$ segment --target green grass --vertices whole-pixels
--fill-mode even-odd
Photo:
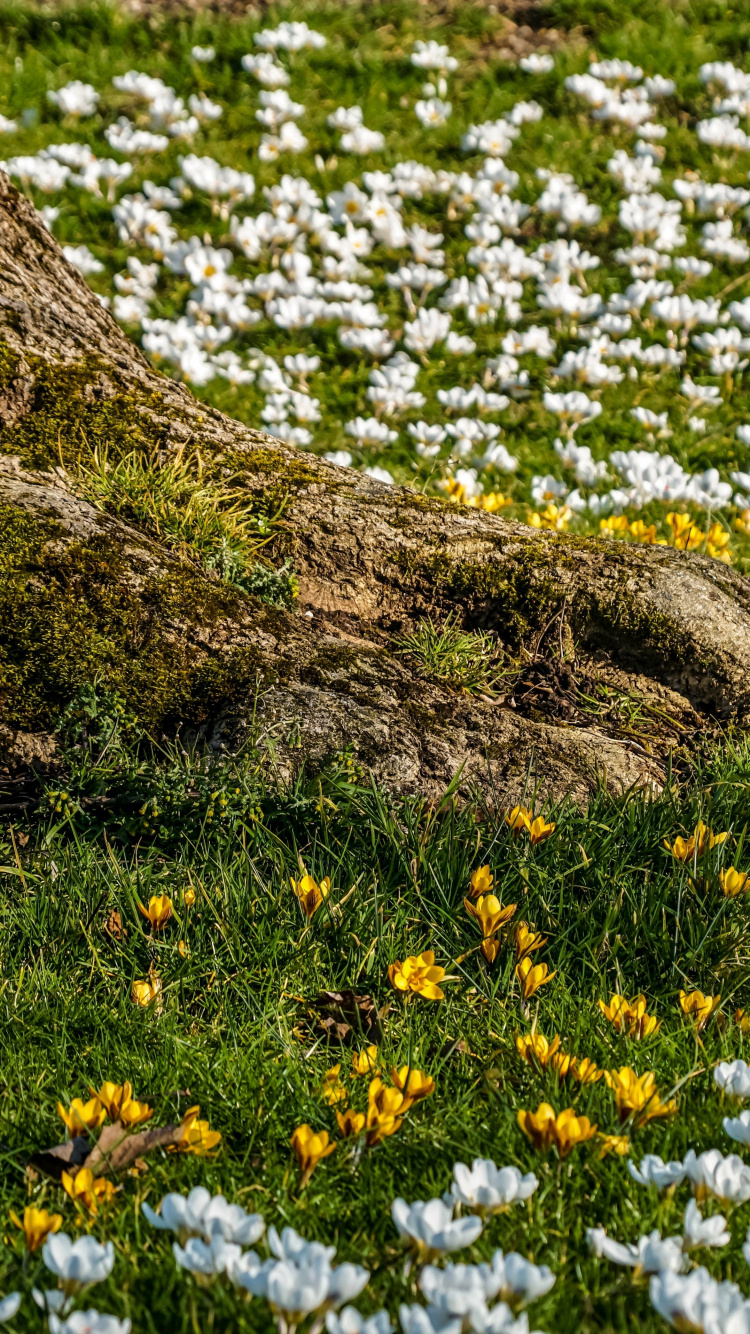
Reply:
[[[130,1080],[163,1124],[195,1101],[224,1137],[215,1157],[205,1161],[154,1154],[144,1177],[130,1178],[92,1226],[95,1236],[116,1241],[116,1271],[90,1298],[102,1309],[131,1314],[137,1330],[267,1329],[269,1317],[259,1301],[246,1306],[220,1283],[206,1290],[176,1270],[165,1235],[155,1235],[139,1214],[140,1202],[202,1182],[280,1225],[288,1223],[372,1268],[372,1282],[358,1304],[364,1310],[410,1298],[388,1209],[393,1197],[430,1198],[448,1188],[453,1162],[484,1156],[536,1171],[542,1184],[530,1203],[490,1222],[468,1258],[488,1258],[493,1248],[516,1249],[557,1273],[557,1286],[531,1311],[535,1327],[563,1331],[660,1327],[643,1284],[587,1254],[583,1229],[598,1222],[626,1241],[656,1226],[678,1232],[688,1188],[662,1199],[632,1182],[622,1158],[599,1159],[595,1140],[562,1163],[534,1152],[516,1123],[517,1112],[547,1099],[558,1109],[572,1104],[607,1133],[618,1131],[613,1096],[602,1082],[581,1090],[520,1062],[513,1037],[531,1026],[603,1066],[654,1069],[663,1095],[678,1088],[679,1115],[632,1133],[633,1152],[681,1158],[689,1147],[735,1149],[721,1129],[722,1099],[710,1075],[716,1060],[742,1054],[748,1042],[731,1017],[750,997],[750,920],[745,899],[725,900],[716,881],[719,864],[744,866],[750,753],[743,745],[652,800],[638,793],[618,802],[600,794],[585,813],[565,804],[553,812],[556,833],[535,848],[510,833],[502,815],[475,804],[396,802],[353,781],[348,768],[285,788],[250,764],[250,817],[212,802],[188,834],[179,821],[137,844],[97,835],[82,817],[53,814],[6,835],[0,850],[0,1138],[3,1164],[0,1217],[30,1200],[62,1211],[68,1231],[88,1228],[57,1185],[23,1177],[28,1155],[63,1138],[54,1107],[106,1079]],[[328,1047],[314,1021],[318,992],[348,987],[389,1005],[380,1050],[385,1067],[409,1063],[432,1074],[437,1091],[409,1113],[399,1134],[360,1155],[346,1143],[319,1166],[304,1191],[288,1143],[302,1121],[336,1135],[334,1115],[319,1094],[324,1071],[359,1047]],[[550,939],[539,956],[558,972],[522,1013],[509,943],[490,970],[478,952],[479,934],[462,905],[473,869],[489,862],[500,898]],[[388,986],[388,964],[429,947],[451,975],[442,1003],[415,998],[406,1005]],[[613,992],[644,993],[663,1027],[642,1045],[617,1035],[595,1005]],[[664,849],[662,840],[693,828],[699,816],[731,837],[702,860],[697,881]],[[6,1220],[0,1291],[42,1280],[38,1259],[22,1265],[18,1234]],[[329,875],[334,889],[308,926],[290,886],[302,866],[318,880]],[[694,987],[723,1000],[701,1039],[679,1011],[678,990]],[[735,1241],[728,1252],[706,1252],[712,1273],[744,1279],[740,1250],[750,1208],[744,1205],[731,1220]],[[176,920],[152,940],[136,906],[158,892],[173,897]],[[129,990],[152,966],[162,979],[163,1010],[135,1008]],[[103,929],[110,912],[118,911],[126,933],[117,941]],[[38,1327],[28,1301],[16,1327]],[[189,886],[198,897],[190,910],[180,903]]]

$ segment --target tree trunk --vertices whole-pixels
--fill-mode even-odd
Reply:
[[[512,801],[530,784],[581,801],[599,780],[613,790],[662,781],[670,749],[684,750],[713,721],[743,720],[750,714],[750,583],[712,559],[669,549],[552,534],[376,481],[298,451],[197,402],[186,388],[156,373],[97,301],[23,197],[0,176],[0,698],[5,753],[25,763],[52,755],[51,722],[75,689],[96,676],[121,690],[149,728],[164,735],[178,728],[215,748],[235,749],[255,726],[274,738],[276,760],[284,771],[349,751],[355,763],[395,790],[435,796],[457,776],[459,791],[477,785],[494,802]],[[117,455],[139,448],[167,460],[183,448],[198,449],[208,471],[244,487],[250,509],[287,502],[271,554],[291,558],[301,589],[294,613],[272,609],[76,495],[75,459],[96,446]],[[453,612],[465,628],[495,632],[513,669],[505,695],[482,698],[448,687],[394,651],[394,639],[428,616],[440,622]]]

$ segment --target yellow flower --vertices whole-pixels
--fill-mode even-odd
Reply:
[[[706,996],[699,989],[688,993],[681,989],[679,996],[679,1003],[682,1010],[685,1015],[694,1019],[699,1033],[705,1026],[712,1013],[716,1010],[721,1003],[721,996]]]
[[[526,922],[520,922],[515,931],[515,941],[516,955],[517,961],[544,946],[547,942],[547,938],[542,935],[531,930]]]
[[[167,894],[151,896],[147,909],[138,901],[138,907],[140,912],[150,923],[153,932],[155,933],[163,929],[173,914],[172,902]]]
[[[62,1214],[50,1214],[45,1209],[32,1206],[27,1206],[24,1211],[22,1220],[11,1210],[10,1217],[15,1226],[22,1230],[24,1234],[26,1247],[29,1252],[34,1252],[43,1244],[49,1234],[58,1232],[63,1222]]]
[[[551,981],[557,971],[550,973],[546,963],[532,965],[530,957],[524,957],[516,966],[515,973],[521,984],[523,1001],[530,999],[540,987]]]
[[[178,943],[178,951],[183,959],[188,958],[189,956],[189,950],[187,944],[182,938]]]
[[[480,948],[483,955],[487,962],[491,965],[495,962],[501,947],[501,943],[495,938],[491,938],[482,940]]]
[[[352,1062],[353,1072],[355,1076],[361,1076],[374,1073],[377,1069],[378,1059],[378,1049],[376,1045],[370,1045],[362,1052],[354,1053],[352,1057]]]
[[[550,1060],[556,1053],[560,1045],[560,1038],[556,1035],[550,1043],[541,1033],[535,1032],[527,1035],[515,1035],[515,1043],[517,1051],[522,1060],[530,1064],[536,1063],[543,1068],[546,1068]]]
[[[398,1089],[387,1086],[377,1077],[371,1081],[368,1091],[368,1107],[366,1119],[366,1141],[369,1146],[373,1147],[381,1143],[383,1139],[397,1132],[403,1123],[403,1117],[410,1105]]]
[[[666,523],[671,530],[672,538],[672,545],[681,550],[694,550],[702,544],[704,535],[700,527],[696,526],[690,515],[673,512],[666,514]]]
[[[552,531],[567,531],[569,522],[573,515],[572,509],[566,505],[560,507],[550,502],[541,514],[535,511],[529,512],[527,516],[527,524],[537,529],[544,529]]]
[[[679,835],[671,845],[667,839],[663,840],[664,845],[673,855],[678,860],[682,862],[686,862],[692,859],[695,848],[695,841],[692,836],[686,840]]]
[[[649,1071],[638,1077],[631,1067],[623,1067],[618,1070],[604,1072],[604,1077],[609,1087],[614,1091],[619,1118],[623,1122],[633,1117],[633,1125],[637,1127],[643,1126],[652,1119],[667,1117],[677,1112],[677,1103],[673,1100],[663,1104],[656,1087],[654,1073]]]
[[[533,817],[532,813],[529,809],[520,806],[516,806],[507,812],[505,816],[506,822],[516,837],[524,831],[529,831]]]
[[[557,1114],[551,1105],[542,1102],[535,1113],[528,1111],[519,1111],[517,1120],[522,1130],[537,1149],[548,1151],[554,1144],[561,1158],[566,1157],[576,1145],[591,1139],[596,1134],[597,1126],[591,1124],[586,1116],[577,1116],[573,1108],[569,1108]]]
[[[575,1066],[576,1058],[572,1055],[560,1050],[552,1055],[550,1059],[550,1065],[555,1071],[559,1079],[562,1079],[572,1072]]]
[[[612,537],[617,533],[624,533],[628,531],[629,525],[628,519],[623,515],[616,516],[612,515],[601,519],[599,525],[602,536],[607,537]]]
[[[96,1095],[84,1104],[81,1098],[73,1098],[69,1111],[65,1109],[61,1103],[57,1103],[57,1110],[59,1115],[64,1122],[71,1137],[78,1135],[84,1135],[90,1130],[98,1129],[106,1119],[107,1111]]]
[[[205,1156],[221,1141],[221,1133],[211,1129],[208,1120],[199,1120],[200,1106],[197,1105],[188,1109],[182,1119],[182,1137],[176,1145],[168,1146],[170,1151]]]
[[[330,877],[326,877],[318,884],[310,875],[304,875],[300,881],[291,880],[292,888],[299,901],[305,915],[309,921],[321,905],[324,899],[329,895],[331,887]]]
[[[491,938],[510,921],[516,910],[517,904],[512,904],[503,908],[496,896],[492,894],[486,894],[478,898],[476,904],[472,904],[469,898],[464,899],[464,905],[467,911],[477,922],[481,928],[485,941]]]
[[[95,1179],[91,1170],[85,1167],[80,1167],[74,1176],[63,1170],[61,1179],[63,1187],[66,1192],[74,1202],[84,1204],[91,1214],[96,1215],[100,1204],[107,1201],[116,1193],[117,1187],[103,1177]]]
[[[707,851],[726,841],[729,835],[728,831],[715,835],[704,822],[700,819],[693,834],[686,839],[678,836],[672,845],[665,838],[664,845],[673,855],[676,859],[685,862],[690,861],[694,855],[701,856]]]
[[[742,1033],[750,1032],[750,1016],[747,1015],[744,1009],[737,1009],[734,1014],[734,1020],[738,1025]]]
[[[364,1114],[356,1112],[352,1108],[347,1108],[344,1112],[336,1111],[335,1113],[339,1128],[343,1138],[350,1138],[358,1136],[365,1127],[366,1118]]]
[[[315,1133],[308,1124],[303,1124],[294,1131],[290,1142],[302,1171],[302,1185],[306,1184],[319,1161],[328,1156],[335,1150],[336,1143],[329,1143],[329,1133],[325,1131]]]
[[[631,1149],[630,1140],[627,1136],[610,1135],[600,1134],[601,1146],[600,1144],[599,1158],[602,1159],[612,1152],[620,1156],[624,1156],[629,1154]]]
[[[542,816],[538,816],[532,822],[529,829],[531,845],[534,845],[546,839],[554,832],[556,826],[555,822],[547,823]]]
[[[134,1004],[144,1008],[150,1005],[161,994],[161,982],[158,977],[152,976],[151,980],[134,980],[131,989],[131,998]]]
[[[725,896],[732,897],[747,893],[750,888],[750,875],[731,866],[725,870],[723,868],[719,873],[719,879],[721,887]]]
[[[571,1071],[572,1077],[581,1084],[584,1085],[599,1081],[603,1077],[605,1072],[601,1069],[589,1058],[576,1058]]]
[[[401,1109],[404,1113],[412,1107],[417,1102],[431,1095],[435,1090],[435,1083],[433,1079],[418,1069],[405,1065],[398,1069],[391,1067],[391,1077],[394,1085],[403,1095],[403,1104]]]
[[[409,956],[402,962],[398,960],[388,968],[388,975],[392,986],[399,991],[418,994],[427,999],[439,1000],[444,998],[444,994],[438,984],[445,976],[445,969],[434,965],[434,952],[426,951],[417,956]]]
[[[478,897],[482,895],[490,894],[493,888],[494,878],[490,871],[488,864],[479,868],[472,873],[470,880],[470,893],[471,897]]]
[[[112,1121],[120,1120],[120,1114],[123,1106],[132,1100],[132,1085],[128,1082],[120,1086],[105,1080],[98,1091],[89,1085],[89,1092],[100,1101]]]
[[[190,908],[196,903],[196,895],[193,888],[189,887],[184,893],[183,898],[183,903],[186,908]]]
[[[667,545],[664,539],[657,538],[655,523],[648,526],[641,520],[635,520],[629,524],[629,530],[631,535],[638,541],[651,545]]]
[[[328,1070],[324,1076],[321,1091],[322,1098],[330,1105],[345,1101],[347,1096],[346,1091],[339,1077],[342,1065],[336,1064]]]
[[[613,994],[608,1007],[601,999],[597,1003],[602,1012],[612,1023],[617,1032],[626,1032],[629,1037],[641,1040],[657,1032],[661,1025],[655,1016],[649,1016],[646,1010],[647,1001],[641,993],[632,1003],[624,996]]]

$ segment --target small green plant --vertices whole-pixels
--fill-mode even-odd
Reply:
[[[290,610],[299,594],[299,587],[297,579],[291,568],[290,560],[286,560],[276,571],[258,562],[237,581],[244,590],[258,597],[262,602],[274,607]]]
[[[470,694],[490,694],[496,691],[501,674],[500,669],[502,651],[490,633],[485,631],[465,631],[460,628],[457,613],[447,617],[441,629],[429,618],[422,622],[412,634],[401,637],[396,641],[396,653],[410,657],[420,669],[454,688],[463,690]]]
[[[257,516],[248,512],[246,494],[240,490],[231,490],[204,476],[200,457],[197,453],[162,464],[156,459],[134,451],[112,464],[106,454],[95,452],[90,467],[80,466],[78,486],[94,505],[141,527],[174,549],[199,560],[206,568],[215,570],[227,582],[240,583],[255,555],[270,538],[275,517]]]

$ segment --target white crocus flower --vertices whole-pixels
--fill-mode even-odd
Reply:
[[[693,1186],[695,1197],[701,1201],[711,1195],[721,1200],[733,1204],[743,1203],[750,1198],[750,1168],[735,1154],[724,1157],[718,1149],[713,1149],[697,1155],[693,1150],[689,1150],[684,1161],[684,1169]]]
[[[329,1334],[392,1334],[392,1327],[389,1315],[386,1311],[382,1310],[367,1318],[363,1317],[354,1307],[346,1306],[339,1312],[329,1311],[326,1316],[326,1327]]]
[[[529,1199],[538,1187],[538,1179],[532,1172],[524,1175],[514,1166],[498,1168],[492,1160],[474,1159],[471,1168],[461,1162],[453,1165],[454,1180],[451,1186],[451,1192],[456,1202],[482,1217],[486,1214],[506,1211],[514,1203]]]
[[[739,1114],[736,1118],[723,1117],[723,1126],[726,1133],[734,1140],[744,1145],[750,1144],[750,1110],[745,1110]]]
[[[113,1315],[101,1313],[94,1309],[90,1309],[86,1311],[75,1311],[63,1320],[53,1313],[49,1315],[48,1321],[50,1334],[130,1334],[131,1326],[131,1319],[120,1320]]]
[[[555,1276],[547,1265],[537,1266],[518,1253],[512,1252],[505,1255],[498,1249],[493,1255],[490,1267],[494,1279],[497,1284],[496,1293],[503,1300],[515,1307],[524,1306],[546,1294],[556,1282]]]
[[[750,1097],[750,1066],[743,1059],[736,1059],[730,1062],[721,1062],[714,1070],[714,1081],[720,1089],[731,1097],[738,1099],[745,1099]],[[732,480],[736,481],[736,477],[732,474]]]
[[[704,1219],[695,1200],[691,1198],[686,1208],[684,1218],[683,1250],[687,1251],[704,1247],[717,1248],[725,1246],[731,1242],[731,1235],[727,1230],[725,1218],[721,1215]]]
[[[720,1331],[746,1331],[748,1324],[748,1308],[739,1287],[731,1282],[718,1283],[702,1266],[687,1275],[664,1272],[653,1275],[650,1281],[649,1293],[652,1304],[661,1316],[678,1330],[706,1331],[716,1334]]]
[[[427,1201],[417,1201],[410,1205],[398,1197],[391,1206],[392,1218],[403,1242],[416,1250],[421,1260],[435,1257],[472,1245],[482,1232],[482,1220],[477,1217],[453,1219],[452,1208],[439,1199]]]
[[[61,1232],[47,1236],[42,1252],[42,1258],[47,1268],[59,1278],[63,1290],[68,1294],[80,1291],[108,1277],[114,1266],[114,1248],[112,1242],[101,1244],[91,1235],[80,1236],[74,1243],[68,1234]]]
[[[649,1274],[667,1270],[678,1272],[686,1267],[687,1263],[683,1248],[683,1240],[679,1237],[662,1238],[657,1229],[648,1234],[641,1236],[635,1244],[621,1243],[609,1237],[603,1228],[588,1228],[587,1241],[594,1254],[621,1266],[633,1268],[638,1274]]]
[[[177,1242],[173,1243],[173,1254],[178,1265],[197,1276],[208,1278],[224,1273],[231,1273],[243,1255],[240,1246],[226,1242],[220,1234],[216,1233],[207,1244],[198,1237],[191,1237],[183,1248]]]
[[[15,1316],[21,1304],[21,1293],[15,1292],[7,1295],[0,1300],[0,1323],[7,1322]]]

